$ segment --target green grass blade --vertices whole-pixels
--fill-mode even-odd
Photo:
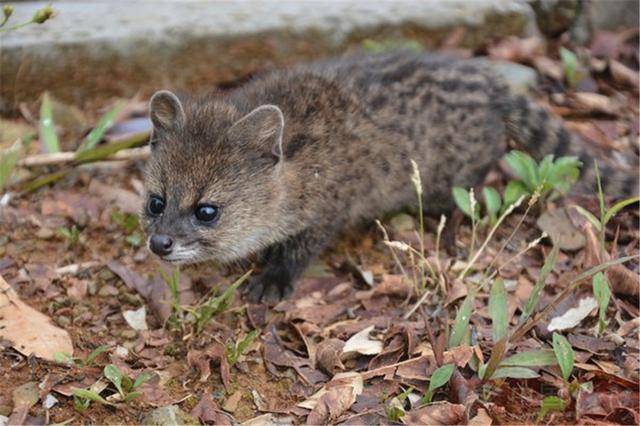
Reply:
[[[85,138],[81,145],[78,148],[76,152],[82,152],[94,148],[101,140],[108,129],[113,125],[116,118],[124,108],[126,106],[126,102],[122,101],[117,101],[115,106],[105,113],[99,120],[97,124]]]
[[[597,231],[601,230],[600,220],[597,218],[590,212],[582,207],[578,205],[572,205],[571,207],[575,208],[577,212],[587,219],[590,223]]]
[[[527,301],[520,318],[519,322],[522,324],[531,316],[540,298],[543,289],[546,283],[546,280],[549,274],[555,265],[559,249],[558,245],[554,245],[541,270],[540,275]]]
[[[85,150],[86,151],[77,152],[75,156],[75,161],[79,163],[84,163],[102,160],[112,155],[121,150],[140,146],[147,142],[149,138],[149,132],[144,132],[123,140]]]
[[[506,290],[502,279],[497,277],[492,286],[489,301],[489,311],[492,321],[492,325],[493,343],[498,342],[506,336],[508,328],[508,310]]]
[[[39,125],[39,134],[40,140],[47,152],[51,153],[60,152],[59,140],[56,132],[54,119],[53,118],[53,108],[49,94],[45,92],[41,103]]]
[[[0,191],[7,185],[12,172],[17,164],[20,156],[20,142],[18,139],[12,146],[7,149],[3,151],[0,157]]]
[[[450,335],[448,347],[451,348],[459,346],[468,328],[473,306],[473,301],[475,297],[474,292],[471,290],[464,300],[457,314],[452,333]]]
[[[75,388],[73,391],[73,395],[79,398],[82,398],[96,402],[106,405],[114,405],[107,401],[98,394],[90,390],[85,389],[81,389]]]
[[[500,366],[538,367],[556,365],[557,361],[554,351],[549,349],[543,349],[541,350],[528,351],[515,354],[507,358],[501,362]]]
[[[562,399],[556,396],[546,396],[542,401],[540,411],[536,423],[540,423],[548,413],[553,411],[562,412],[566,409],[566,402]]]
[[[607,210],[604,216],[604,220],[603,221],[605,225],[621,210],[626,207],[632,204],[640,202],[640,196],[630,198],[620,201]]]

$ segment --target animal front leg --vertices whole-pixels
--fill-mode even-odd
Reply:
[[[251,278],[245,290],[246,297],[253,302],[276,302],[290,295],[293,291],[295,282],[304,271],[314,257],[318,255],[325,245],[328,238],[327,234],[312,230],[306,230],[282,242],[269,247],[265,252],[262,259],[263,270],[257,275]]]

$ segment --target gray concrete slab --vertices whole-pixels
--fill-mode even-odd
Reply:
[[[160,86],[192,89],[220,82],[230,82],[239,77],[272,67],[336,53],[360,44],[366,38],[413,38],[428,46],[435,45],[454,27],[468,28],[463,43],[467,45],[483,43],[491,38],[526,32],[533,22],[531,7],[523,0],[456,0],[440,1],[396,0],[392,1],[338,0],[279,1],[275,0],[184,0],[92,1],[66,0],[52,3],[58,16],[42,25],[35,25],[0,35],[0,110],[12,110],[20,101],[31,100],[47,88],[63,99],[79,102],[98,96],[129,95],[141,88],[145,93]],[[27,18],[48,2],[16,2],[13,23]]]

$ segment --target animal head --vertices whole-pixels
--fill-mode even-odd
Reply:
[[[244,258],[274,242],[283,191],[281,179],[284,120],[281,110],[275,105],[263,105],[243,114],[229,103],[209,99],[182,101],[170,91],[159,91],[150,100],[150,115],[153,125],[150,156],[145,172],[146,199],[143,214],[143,223],[148,236],[148,247],[165,261],[176,263],[193,263],[210,259],[225,263]]]

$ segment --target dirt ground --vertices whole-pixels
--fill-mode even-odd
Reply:
[[[637,201],[619,212],[605,227],[605,253],[600,249],[597,229],[571,205],[576,204],[598,216],[598,196],[570,195],[514,212],[500,225],[475,263],[468,262],[492,228],[479,224],[473,248],[471,222],[459,212],[451,215],[438,242],[439,218],[426,218],[423,233],[416,212],[399,213],[381,220],[391,239],[426,252],[426,285],[414,279],[425,267],[397,246],[388,246],[377,224],[366,224],[343,237],[309,269],[291,297],[274,306],[247,304],[238,295],[199,329],[193,312],[173,308],[167,283],[173,271],[148,252],[136,216],[141,207],[143,159],[94,163],[72,167],[53,165],[15,168],[9,190],[14,195],[0,206],[0,274],[21,300],[68,333],[76,362],[55,362],[19,353],[19,342],[0,338],[0,416],[10,417],[9,423],[139,424],[156,408],[179,405],[183,421],[213,424],[334,423],[367,424],[419,423],[442,424],[639,424],[638,387],[640,377],[639,310],[639,218]],[[589,46],[573,46],[563,40],[504,39],[475,52],[457,48],[448,40],[449,53],[465,56],[480,55],[524,64],[535,69],[539,77],[532,96],[563,118],[577,140],[602,160],[637,174],[639,142],[638,97],[638,31],[599,34]],[[177,280],[180,304],[201,313],[245,271],[206,265],[183,267]],[[62,103],[54,103],[54,114],[63,151],[73,150],[109,104],[82,112]],[[36,135],[22,153],[24,158],[42,151],[42,135],[38,136],[37,105],[24,105],[21,117],[4,121],[3,149],[31,131]],[[606,326],[599,332],[597,307],[576,315],[580,300],[592,299],[592,272],[576,282],[576,277],[609,260],[606,276],[612,295],[605,310]],[[575,247],[561,249],[546,278],[542,266],[554,252],[549,238],[526,247],[541,235],[537,217],[565,210],[567,220],[551,219],[558,234],[581,234]],[[134,98],[119,115],[105,143],[144,129],[145,101]],[[477,286],[495,270],[503,282],[509,340],[495,341],[492,285]],[[578,316],[574,326],[559,329],[569,343],[573,358],[567,381],[557,360],[549,325],[552,319]],[[132,380],[146,372],[150,376],[129,402],[117,399],[117,387],[105,377],[104,367],[111,364]],[[558,50],[561,43],[578,54],[580,75],[571,86]],[[25,181],[61,170],[69,170],[63,178],[30,192],[23,191]],[[490,174],[485,184],[502,191],[512,174],[504,163]],[[456,366],[433,393],[433,403],[426,405],[425,395],[440,366]],[[529,322],[520,319],[540,277],[546,282]],[[72,389],[91,389],[108,402],[92,401],[84,411],[77,406],[84,401]],[[509,364],[504,359],[529,350],[546,360]],[[505,377],[480,378],[479,370],[492,368],[499,362]],[[471,312],[467,325],[457,315],[466,305]],[[458,344],[450,344],[460,322],[463,335]],[[131,319],[142,307],[146,316],[142,323]],[[89,363],[88,354],[104,345],[102,351]],[[244,340],[246,347],[234,356],[232,349]],[[620,265],[611,260],[636,256]],[[256,339],[244,339],[257,329]],[[44,327],[40,339],[49,339]]]

